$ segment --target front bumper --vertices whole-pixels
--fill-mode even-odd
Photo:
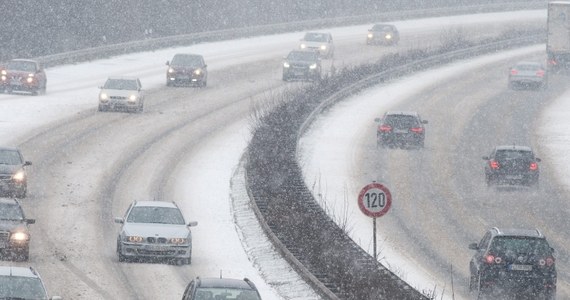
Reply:
[[[185,245],[159,244],[138,244],[121,242],[120,254],[126,257],[134,258],[138,257],[143,258],[191,258],[191,244]]]
[[[12,179],[12,175],[6,176],[0,175],[0,193],[4,195],[8,194],[9,195],[21,194],[22,193],[27,189],[27,185],[26,181],[15,181]]]
[[[169,73],[166,78],[168,83],[176,85],[177,84],[198,84],[203,82],[205,77],[205,75],[201,74],[202,75],[190,74],[181,74]]]
[[[306,80],[317,78],[319,75],[319,71],[316,69],[310,69],[309,67],[301,68],[292,67],[288,68],[284,68],[283,71],[283,78],[290,79],[308,79]]]

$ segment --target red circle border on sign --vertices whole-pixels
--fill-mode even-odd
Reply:
[[[371,183],[363,187],[358,196],[358,204],[361,211],[366,215],[372,218],[380,217],[384,215],[388,212],[391,207],[392,198],[389,189],[383,185],[379,183]],[[364,205],[364,196],[368,190],[373,189],[373,188],[380,189],[385,193],[386,197],[386,205],[381,211],[377,212],[372,212],[366,209]]]

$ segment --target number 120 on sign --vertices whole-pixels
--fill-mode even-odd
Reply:
[[[381,184],[377,183],[372,183],[365,186],[361,191],[358,197],[358,201],[359,207],[364,214],[370,217],[376,218],[382,216],[387,213],[390,208],[391,204],[391,196],[390,192],[386,187]]]

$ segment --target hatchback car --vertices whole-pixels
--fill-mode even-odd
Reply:
[[[540,158],[536,157],[531,148],[527,146],[522,146],[511,145],[507,146],[498,146],[494,148],[489,156],[484,156],[483,159],[487,161],[484,168],[485,174],[485,180],[488,186],[500,184],[514,184],[532,186],[538,186],[539,182],[539,166]]]
[[[333,58],[334,54],[334,45],[332,36],[330,33],[308,32],[304,36],[301,40],[299,47],[302,50],[312,50],[318,52],[321,57],[328,58]]]
[[[367,45],[377,44],[390,45],[396,45],[399,41],[400,37],[399,33],[397,29],[394,25],[388,24],[376,24],[368,30],[368,32],[366,41]]]
[[[8,256],[20,261],[27,261],[29,258],[29,253],[30,233],[28,225],[36,223],[34,219],[27,219],[20,204],[16,199],[8,198],[0,198],[0,250],[3,257]]]
[[[545,67],[541,64],[536,62],[519,62],[514,66],[509,69],[508,85],[510,89],[525,88],[543,88],[547,87],[547,75]]]
[[[47,82],[47,77],[42,64],[34,60],[24,59],[13,59],[0,66],[0,88],[4,91],[10,93],[14,91],[30,92],[33,95],[43,94],[46,92]]]
[[[144,96],[141,83],[139,79],[134,77],[109,77],[106,81],[104,85],[100,87],[98,111],[105,111],[119,109],[125,110],[131,112],[142,112],[144,107]]]
[[[238,279],[222,278],[203,278],[197,277],[188,284],[183,295],[182,300],[215,300],[219,299],[252,300],[261,300],[261,297],[256,287],[252,281],[246,278],[242,280]]]
[[[191,231],[189,227],[196,226],[198,222],[192,222],[186,223],[182,213],[178,206],[174,202],[154,201],[135,201],[129,207],[125,214],[124,218],[116,218],[114,222],[122,224],[117,240],[117,254],[120,262],[133,258],[172,259],[182,264],[190,264],[192,253],[192,238]]]
[[[32,267],[0,266],[0,299],[37,300],[48,300],[46,299],[58,300],[63,298],[57,296],[53,296],[49,298],[46,288],[38,272]]]
[[[526,299],[555,299],[557,278],[557,273],[555,264],[554,249],[551,248],[544,235],[538,229],[522,229],[498,228],[488,229],[480,242],[470,244],[468,248],[476,251],[470,262],[470,290],[479,292],[480,298],[502,299],[515,295],[517,300],[523,297]]]
[[[424,147],[425,133],[425,129],[424,124],[428,124],[428,120],[423,120],[417,112],[405,111],[390,111],[385,113],[382,118],[376,118],[375,121],[379,124],[377,128],[377,145],[380,147],[397,147],[404,148],[409,146],[413,146],[421,148]]]
[[[317,52],[309,51],[293,50],[284,58],[283,67],[283,80],[288,81],[294,79],[313,80],[313,81],[321,79],[321,61]]]
[[[5,196],[13,196],[19,198],[24,198],[27,194],[27,182],[28,176],[25,168],[33,164],[29,161],[25,161],[24,158],[19,149],[8,147],[0,147],[0,192]]]
[[[192,85],[203,87],[207,86],[208,73],[207,66],[202,55],[192,54],[175,54],[171,61],[167,61],[166,64],[168,67],[166,74],[166,85],[171,86],[183,84]]]

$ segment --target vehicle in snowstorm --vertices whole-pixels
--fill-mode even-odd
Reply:
[[[29,258],[29,253],[30,233],[28,225],[36,223],[34,219],[27,219],[20,204],[16,199],[10,198],[0,198],[0,250],[2,254],[2,257],[8,257],[20,261],[27,261]]]
[[[0,299],[36,300],[45,300],[49,299],[54,300],[58,300],[63,299],[59,296],[55,296],[49,297],[46,288],[40,275],[34,268],[30,267],[6,266],[0,266]]]
[[[201,87],[205,87],[207,84],[208,74],[207,65],[202,55],[194,54],[188,54],[178,53],[180,54],[175,54],[171,61],[167,61],[166,64],[168,67],[166,74],[166,86],[185,85],[195,85]]]
[[[197,222],[192,222],[186,223],[182,213],[178,206],[174,202],[156,201],[135,201],[130,205],[125,214],[124,218],[116,218],[114,222],[122,224],[120,231],[117,238],[117,247],[116,249],[119,260],[122,262],[128,259],[145,258],[156,259],[167,259],[174,260],[181,264],[190,264],[192,253],[192,236],[190,227],[197,225]]]
[[[399,41],[400,37],[399,33],[397,29],[394,25],[390,24],[376,24],[368,30],[367,38],[366,41],[367,45],[379,44],[386,45],[396,45]]]
[[[409,111],[390,111],[385,113],[382,118],[377,118],[374,120],[378,123],[377,132],[377,147],[393,147],[405,148],[411,146],[419,147],[420,148],[424,147],[425,133],[425,129],[424,124],[428,124],[428,120],[423,120],[417,112]]]
[[[26,167],[32,165],[31,161],[26,161],[18,148],[8,147],[0,147],[0,191],[3,196],[13,196],[19,198],[25,198],[27,194],[27,185],[28,175],[26,171]]]
[[[536,157],[534,153],[530,147],[526,146],[508,145],[495,147],[489,156],[482,157],[486,161],[485,168],[485,181],[488,186],[503,184],[517,185],[538,186],[539,182],[539,166],[540,158]]]
[[[203,278],[197,277],[188,284],[183,295],[182,300],[212,300],[219,299],[252,300],[261,300],[261,297],[254,283],[250,280],[246,278],[242,279],[220,278]]]
[[[493,228],[488,230],[479,243],[471,243],[468,248],[476,251],[469,264],[470,273],[469,290],[478,293],[479,298],[504,299],[515,297],[512,299],[555,299],[557,279],[557,273],[555,264],[554,249],[550,247],[544,235],[537,229]]]
[[[320,79],[322,71],[321,64],[321,60],[318,53],[314,51],[297,50],[293,50],[284,58],[283,65],[283,72],[282,79],[285,81],[296,79],[309,80],[315,81]]]
[[[548,1],[547,18],[547,33],[546,50],[548,71],[556,73],[561,71],[567,74],[570,69],[570,17],[570,2],[566,1]]]
[[[14,59],[5,63],[0,66],[0,89],[5,92],[10,93],[15,91],[22,92],[30,92],[32,95],[45,94],[47,86],[47,77],[42,64],[37,61],[28,59]]]
[[[548,83],[547,74],[546,70],[542,64],[535,62],[529,62],[523,61],[516,64],[509,69],[508,82],[508,86],[510,89],[525,88],[546,88]]]
[[[142,112],[144,107],[144,96],[141,83],[139,79],[134,77],[109,77],[106,81],[104,85],[100,87],[98,111],[119,110],[125,110],[129,112]]]
[[[318,52],[321,57],[326,58],[333,58],[334,54],[334,45],[332,35],[329,33],[312,32],[308,32],[303,37],[300,42],[299,48],[303,50],[312,50]]]

